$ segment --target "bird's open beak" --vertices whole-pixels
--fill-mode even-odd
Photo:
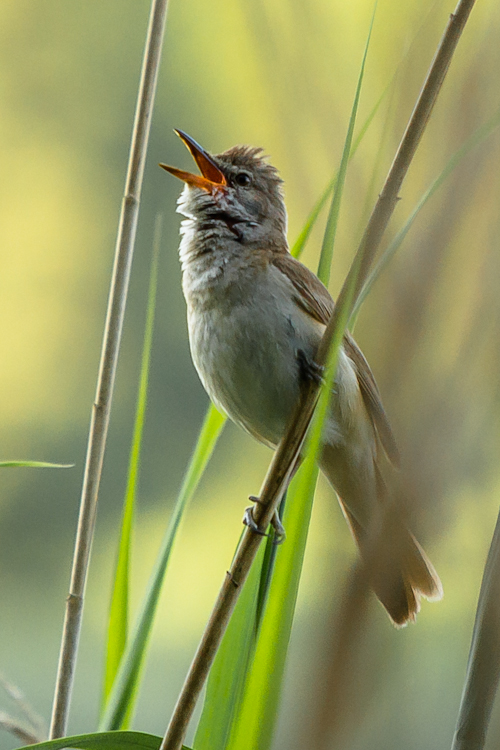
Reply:
[[[158,165],[191,186],[197,187],[212,193],[223,188],[227,185],[227,181],[224,175],[210,155],[192,138],[182,131],[175,129],[176,134],[179,136],[191,153],[203,176],[193,174],[161,163]]]

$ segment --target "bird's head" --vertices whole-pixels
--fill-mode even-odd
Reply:
[[[211,155],[189,136],[180,130],[175,130],[191,153],[201,173],[197,175],[164,164],[160,166],[187,184],[179,202],[179,209],[182,214],[206,227],[213,222],[220,222],[227,227],[229,237],[243,243],[259,243],[263,242],[281,244],[286,233],[287,219],[282,190],[282,181],[276,169],[268,163],[262,153],[262,149],[243,146],[236,146],[218,155]]]

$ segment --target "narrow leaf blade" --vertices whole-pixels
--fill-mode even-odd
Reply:
[[[119,728],[127,715],[135,704],[140,677],[161,592],[172,550],[180,524],[186,509],[202,477],[226,421],[226,417],[219,413],[214,406],[210,405],[199,435],[193,455],[189,465],[164,537],[154,569],[139,613],[134,631],[128,642],[99,727],[102,731]]]
[[[73,468],[75,464],[60,464],[38,461],[30,461],[28,460],[24,461],[20,460],[21,461],[4,461],[0,462],[0,468],[18,468],[22,467],[35,468]]]
[[[158,750],[162,741],[162,737],[140,732],[122,731],[115,732],[93,733],[60,738],[40,743],[28,745],[18,750],[61,750],[65,748],[74,748],[78,750]],[[190,750],[185,745],[181,750]]]
[[[129,616],[129,575],[133,525],[143,432],[147,402],[147,396],[155,314],[161,239],[161,217],[158,215],[155,226],[153,249],[148,295],[147,310],[136,411],[124,504],[123,517],[109,615],[103,693],[103,709],[110,694],[127,642]]]
[[[265,549],[262,545],[244,586],[210,672],[202,713],[193,745],[195,750],[209,750],[226,747],[232,724],[234,714],[239,704],[249,663],[255,642],[256,615],[261,571]]]
[[[355,125],[365,67],[374,20],[377,2],[374,8],[366,42],[352,108],[340,166],[334,189],[333,196],[323,240],[318,271],[318,275],[325,285],[328,286],[331,265],[343,191],[352,144]]]
[[[253,659],[249,670],[244,694],[226,750],[249,750],[257,747],[262,750],[268,747],[273,734],[285,665],[286,656],[298,589],[312,504],[313,493],[308,494],[296,490],[303,468],[301,468],[290,486],[283,520],[287,533],[287,540],[277,551],[275,567]]]
[[[228,745],[227,750],[249,750],[257,747],[261,750],[267,750],[271,746],[281,693],[287,653],[304,557],[318,471],[317,460],[320,451],[322,430],[327,415],[339,351],[347,322],[354,284],[351,284],[350,293],[345,296],[343,308],[339,312],[337,327],[330,349],[323,386],[306,445],[303,464],[291,484],[284,519],[287,536],[286,544],[279,550],[252,663],[247,677],[244,694]],[[318,275],[325,284],[328,280],[334,243],[348,160],[350,152],[365,63],[373,22],[373,16],[364,53],[340,169],[333,196],[321,253]]]

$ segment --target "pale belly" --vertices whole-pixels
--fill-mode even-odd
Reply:
[[[271,276],[269,287],[263,281],[251,295],[247,294],[244,306],[238,298],[232,304],[227,294],[218,305],[213,305],[213,295],[207,303],[196,306],[188,295],[188,323],[193,361],[205,388],[214,403],[234,421],[259,440],[271,446],[276,446],[283,434],[293,409],[298,400],[303,376],[297,356],[298,349],[313,360],[324,328],[297,305],[289,289]],[[373,429],[362,406],[356,375],[351,362],[341,349],[335,387],[328,420],[324,427],[323,440],[328,447],[320,461],[321,468],[360,523],[368,522],[375,498],[376,484],[374,477],[374,440]]]
[[[299,397],[301,374],[297,354],[299,348],[312,358],[322,332],[307,315],[301,311],[291,299],[286,297],[282,300],[271,300],[277,304],[265,304],[264,299],[257,299],[251,306],[238,304],[224,310],[206,309],[202,312],[190,309],[188,316],[191,349],[194,363],[206,390],[216,405],[258,439],[270,445],[276,445],[282,435],[291,412]]]

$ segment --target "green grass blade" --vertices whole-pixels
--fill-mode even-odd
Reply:
[[[239,598],[213,665],[210,671],[203,707],[194,742],[194,750],[210,750],[214,747],[225,748],[239,707],[247,674],[251,661],[273,572],[278,547],[274,542],[274,530],[270,527],[266,545],[262,545]],[[280,508],[280,514],[284,506],[284,499]]]
[[[334,190],[322,245],[318,273],[319,278],[328,286],[335,239],[338,223],[340,208],[352,143],[364,72],[375,15],[376,7],[375,3],[364,52],[357,84],[353,106],[351,112],[346,139],[344,145],[341,162]]]
[[[272,578],[279,546],[275,541],[276,535],[274,529],[270,526],[268,530],[269,537],[265,546],[264,560],[262,564],[258,594],[255,622],[255,631],[258,633],[265,608]],[[278,513],[281,521],[283,521],[283,516],[286,505],[287,492],[286,491],[279,505]]]
[[[432,9],[429,9],[428,13],[405,51],[388,83],[361,128],[353,143],[350,154],[349,159],[354,156],[367,131],[385,98],[391,89],[397,77],[403,62],[407,59],[427,21],[427,17],[431,14]],[[299,258],[305,248],[313,228],[321,212],[335,188],[336,183],[338,176],[337,172],[329,183],[313,208],[296,240],[291,249],[291,253],[294,257]]]
[[[172,549],[182,518],[204,472],[227,418],[219,413],[214,406],[210,405],[173,511],[142,606],[139,613],[134,631],[129,640],[100,724],[100,730],[117,729],[133,709],[137,693],[142,668],[161,591]]]
[[[322,210],[335,189],[338,179],[339,173],[337,171],[314,206],[290,251],[294,257],[299,258],[304,250],[313,228]],[[367,131],[379,109],[392,83],[392,79],[390,83],[384,90],[365,121],[351,147],[349,155],[349,160],[353,158]]]
[[[86,734],[67,737],[29,745],[18,750],[61,750],[68,747],[80,750],[158,750],[162,741],[161,737],[141,732],[121,731],[111,732]],[[183,746],[182,750],[190,750]]]
[[[355,305],[350,320],[350,325],[354,324],[361,306],[372,286],[392,259],[404,240],[421,210],[438,189],[471,150],[485,140],[500,124],[500,109],[485,123],[476,130],[450,158],[442,171],[423,194],[403,226],[381,255],[366,281]]]
[[[59,464],[46,462],[36,461],[32,461],[28,460],[24,461],[6,461],[0,462],[0,468],[17,468],[21,467],[36,468],[70,468],[74,467],[74,464]]]
[[[195,750],[211,750],[226,747],[234,715],[240,701],[246,675],[255,642],[258,598],[262,565],[265,554],[265,548],[263,544],[252,567],[236,606],[210,672],[202,713],[197,729],[193,746]]]
[[[222,747],[228,750],[249,750],[257,747],[261,750],[269,747],[275,723],[290,633],[308,529],[313,493],[297,492],[297,484],[300,480],[304,467],[300,468],[288,491],[288,499],[283,519],[287,534],[286,542],[277,550],[276,561],[254,655],[247,675],[244,693],[228,744]]]
[[[158,271],[161,241],[161,217],[158,216],[155,225],[152,260],[149,284],[147,310],[136,411],[129,465],[120,538],[109,613],[102,706],[103,711],[110,693],[127,643],[129,616],[129,582],[133,523],[135,512],[135,503],[139,473],[142,440],[146,409],[157,292]]]
[[[303,227],[290,251],[295,258],[299,258],[304,250],[313,228],[321,212],[335,188],[337,181],[338,175],[337,172],[330,181],[311,211]]]
[[[284,520],[287,536],[286,543],[277,551],[276,560],[253,657],[245,683],[245,689],[226,750],[267,749],[271,745],[280,697],[287,653],[303,561],[318,472],[317,457],[320,449],[323,424],[327,414],[339,351],[347,321],[350,299],[348,294],[339,317],[338,326],[331,346],[325,373],[325,379],[306,446],[303,464],[290,486]],[[358,81],[338,178],[336,182],[323,243],[318,274],[324,283],[328,282],[334,243],[348,160],[350,153],[366,58],[373,22],[372,18]],[[355,289],[351,284],[351,295]]]

